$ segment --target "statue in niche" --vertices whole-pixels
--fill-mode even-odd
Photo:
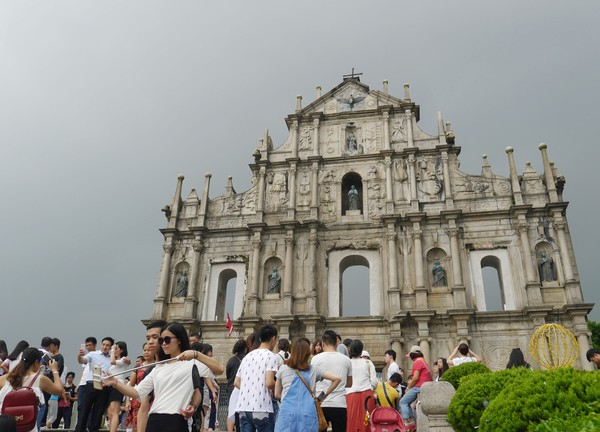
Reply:
[[[281,276],[278,272],[278,268],[277,267],[273,267],[271,272],[268,276],[268,285],[267,294],[276,294],[280,293],[281,280]]]
[[[354,185],[352,185],[348,193],[348,210],[359,210],[359,195],[358,191]]]
[[[440,261],[436,259],[433,266],[432,270],[433,278],[433,282],[432,286],[436,287],[447,286],[447,281],[446,270],[441,266]]]
[[[354,133],[355,132],[350,132],[346,140],[347,146],[349,151],[353,152],[358,150],[357,141],[356,137]]]
[[[554,265],[552,258],[548,257],[545,250],[541,251],[540,259],[538,265],[540,278],[541,282],[548,282],[555,281],[556,277]]]
[[[188,275],[187,271],[181,271],[177,273],[176,286],[176,288],[175,297],[182,298],[183,298],[187,296],[188,286]]]

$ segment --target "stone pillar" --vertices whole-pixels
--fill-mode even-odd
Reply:
[[[390,148],[390,143],[389,122],[389,113],[387,112],[382,113],[383,121],[382,119],[383,125],[383,146],[384,150],[389,150]]]
[[[448,151],[443,151],[441,156],[442,160],[443,169],[444,187],[446,206],[447,209],[453,209],[454,207],[453,195],[451,185],[449,166],[448,159]]]
[[[165,243],[163,246],[163,259],[160,274],[157,295],[154,301],[154,306],[153,319],[162,319],[165,315],[164,306],[166,305],[168,292],[168,286],[170,270],[171,257],[174,250],[171,237],[165,239]]]
[[[449,226],[447,233],[450,239],[451,256],[451,260],[453,279],[454,284],[453,290],[454,308],[466,308],[466,289],[463,282],[462,270],[460,258],[460,254],[458,244],[458,237],[459,231],[456,225],[456,221],[452,218],[449,222]]]
[[[450,382],[440,381],[438,382],[428,382],[423,384],[420,391],[419,399],[422,412],[427,418],[428,427],[426,430],[430,432],[453,432],[454,430],[448,422],[448,412],[450,403],[456,391]],[[418,418],[418,424],[421,425],[423,423]]]
[[[249,264],[251,269],[251,278],[248,290],[248,296],[246,304],[246,316],[256,316],[258,313],[258,295],[259,279],[261,263],[261,250],[262,248],[261,231],[254,231],[254,236],[252,240],[253,252],[251,260]]]
[[[299,128],[299,124],[297,120],[293,120],[291,130],[292,138],[291,136],[292,152],[292,158],[296,158],[298,153],[298,146],[299,134],[298,132]]]
[[[293,230],[288,230],[285,240],[285,270],[283,282],[282,311],[283,314],[291,314],[292,310],[292,291],[294,271],[293,270],[293,249],[294,245]]]
[[[517,227],[520,237],[521,246],[524,262],[526,281],[526,286],[527,300],[529,305],[542,305],[542,300],[540,288],[540,284],[537,282],[537,278],[532,258],[532,253],[528,234],[529,230],[529,226],[526,221],[526,216],[522,214],[519,217],[519,222]]]
[[[555,229],[557,233],[558,241],[559,246],[562,265],[564,271],[566,282],[574,281],[574,276],[567,243],[565,231],[565,223],[560,213],[556,213],[554,219],[553,224]]]
[[[412,118],[412,114],[411,112],[408,108],[405,112],[406,117],[407,135],[408,147],[410,148],[414,147],[414,138],[413,133]]]
[[[538,145],[542,155],[544,170],[544,174],[546,186],[549,196],[550,202],[558,202],[558,196],[555,183],[553,174],[548,157],[547,152],[547,148],[546,144],[542,144]]]
[[[395,231],[395,227],[393,223],[388,223],[388,231],[386,235],[388,246],[388,313],[390,316],[397,312],[400,308],[400,291],[398,285],[398,274],[397,251],[396,239],[397,235]]]
[[[416,284],[415,288],[416,300],[416,309],[427,309],[427,289],[424,282],[423,262],[422,243],[422,231],[418,222],[414,222],[413,225],[414,258],[415,280]]]
[[[264,165],[259,168],[258,189],[258,196],[257,200],[256,211],[257,215],[262,215],[263,209],[264,211],[265,181],[266,168]]]
[[[209,200],[209,196],[210,182],[212,175],[209,171],[205,175],[205,179],[203,191],[202,196],[202,200],[200,204],[199,209],[198,226],[202,227],[205,226],[205,222],[208,204]]]
[[[394,201],[393,194],[392,173],[392,168],[391,170],[392,164],[391,157],[387,154],[384,161],[386,173],[386,213],[390,214],[394,213]]]
[[[515,205],[523,205],[522,193],[519,182],[518,175],[514,158],[513,149],[512,147],[508,146],[505,150],[508,156],[511,182],[512,189],[515,202]]]
[[[311,202],[310,206],[311,212],[311,219],[318,219],[318,209],[319,205],[318,198],[319,200],[318,193],[318,188],[319,186],[318,182],[318,178],[319,160],[313,160],[311,167],[312,176],[311,183]]]
[[[446,136],[444,126],[442,115],[442,113],[438,111],[437,115],[438,119],[438,139],[439,145],[445,146],[447,144],[446,140]]]
[[[288,203],[288,219],[294,219],[295,215],[296,203],[297,190],[296,186],[297,174],[297,167],[295,161],[290,165],[289,173],[290,185],[289,183],[290,197]]]
[[[417,198],[416,175],[416,168],[415,166],[416,162],[415,153],[410,153],[408,159],[409,176],[410,196],[411,205],[412,204],[417,202]]]
[[[309,267],[308,282],[309,280],[307,303],[307,313],[310,314],[317,313],[317,300],[318,296],[317,289],[317,283],[318,267],[316,256],[317,258],[317,248],[318,240],[316,227],[312,226],[310,229],[309,240],[308,269]]]
[[[182,187],[184,176],[180,175],[176,178],[178,179],[176,189],[175,195],[171,207],[171,214],[169,218],[168,224],[168,228],[176,228],[180,209],[182,203],[181,196]]]
[[[313,131],[313,156],[318,156],[319,154],[319,124],[320,122],[318,118],[314,118],[313,121],[314,130]]]
[[[184,315],[187,318],[194,318],[194,308],[198,301],[197,290],[198,275],[200,268],[200,261],[201,253],[204,247],[203,243],[201,239],[197,239],[192,242],[192,246],[194,251],[191,265],[189,282],[187,295],[185,300]]]

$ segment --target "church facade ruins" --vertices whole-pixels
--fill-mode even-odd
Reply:
[[[530,164],[518,175],[512,148],[506,147],[509,176],[495,175],[484,154],[481,174],[472,175],[461,172],[458,146],[451,126],[438,114],[438,132],[430,135],[419,127],[420,107],[412,101],[406,84],[403,97],[390,96],[386,81],[381,91],[371,89],[352,75],[323,96],[319,87],[315,101],[304,107],[299,96],[295,112],[285,119],[290,133],[282,144],[275,146],[267,130],[254,151],[250,171],[252,187],[244,192],[236,192],[230,177],[223,194],[210,197],[211,174],[206,174],[201,195],[194,190],[183,200],[183,176],[178,177],[174,201],[163,209],[169,222],[163,230],[164,251],[152,319],[178,320],[213,346],[217,357],[228,358],[233,342],[224,326],[229,313],[237,336],[245,336],[266,322],[278,326],[281,337],[314,339],[331,327],[347,338],[361,338],[376,364],[390,347],[404,355],[411,345],[419,345],[428,360],[448,355],[457,344],[467,341],[492,369],[504,368],[511,349],[517,346],[528,352],[530,334],[543,323],[559,322],[576,335],[580,349],[577,367],[589,368],[584,355],[589,346],[587,316],[593,305],[584,302],[565,213],[568,203],[561,198],[565,181],[549,158],[545,144],[539,146],[543,172],[537,173]],[[367,268],[368,281],[359,288],[367,300],[362,316],[349,316],[344,310],[344,272],[353,267]],[[491,290],[484,273],[490,269],[497,282]],[[499,297],[499,306],[491,306],[490,295]]]

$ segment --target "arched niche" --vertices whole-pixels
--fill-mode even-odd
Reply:
[[[344,258],[340,263],[340,268],[339,291],[340,295],[339,304],[340,316],[370,316],[370,299],[369,276],[370,272],[368,260],[364,257],[359,255],[351,255]]]
[[[445,251],[440,248],[436,247],[429,250],[426,255],[427,263],[427,269],[429,285],[432,288],[446,287],[450,286],[449,260]]]
[[[518,292],[515,287],[509,255],[507,249],[500,249],[481,250],[469,251],[469,264],[471,284],[471,296],[476,307],[480,311],[485,311],[489,310],[486,302],[486,294],[483,273],[483,268],[491,268],[496,270],[498,274],[498,288],[503,309],[508,310],[520,310],[526,302],[524,298],[524,289]]]
[[[356,212],[356,214],[363,214],[364,205],[363,207],[364,200],[363,197],[363,183],[362,178],[357,172],[349,172],[342,178],[341,187],[341,201],[342,215],[352,214],[351,212]],[[354,197],[355,195],[357,199],[357,209],[354,210],[355,205],[351,205],[350,191]],[[356,190],[356,193],[353,191]]]
[[[340,303],[342,280],[341,280],[344,270],[353,265],[360,265],[367,266],[369,270],[368,290],[370,299],[369,312],[371,316],[378,316],[383,314],[382,289],[381,259],[378,250],[357,250],[349,249],[347,250],[336,250],[328,252],[328,274],[327,291],[328,313],[330,317],[339,317],[341,312]]]
[[[263,269],[263,292],[266,298],[275,297],[280,297],[283,284],[283,274],[282,261],[277,257],[271,257],[265,261]]]
[[[190,264],[186,261],[182,261],[177,263],[174,269],[171,284],[171,300],[179,299],[183,299],[189,295],[192,288],[190,284]]]
[[[241,258],[239,262],[221,262],[211,263],[208,271],[208,275],[206,283],[206,293],[202,310],[202,320],[209,321],[215,321],[225,320],[229,312],[231,319],[237,319],[241,316],[243,309],[244,297],[246,289],[246,264]],[[226,310],[227,304],[233,305],[233,310]],[[231,295],[233,295],[233,301],[231,301]]]

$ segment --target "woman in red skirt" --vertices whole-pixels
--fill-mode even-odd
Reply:
[[[347,417],[347,423],[346,432],[368,432],[369,428],[365,423],[366,410],[365,409],[365,402],[368,398],[367,405],[369,412],[373,411],[375,407],[375,402],[373,390],[378,382],[374,365],[370,360],[362,358],[363,346],[363,342],[357,339],[352,341],[349,347],[349,353],[351,358],[352,368],[352,386],[346,389]]]

